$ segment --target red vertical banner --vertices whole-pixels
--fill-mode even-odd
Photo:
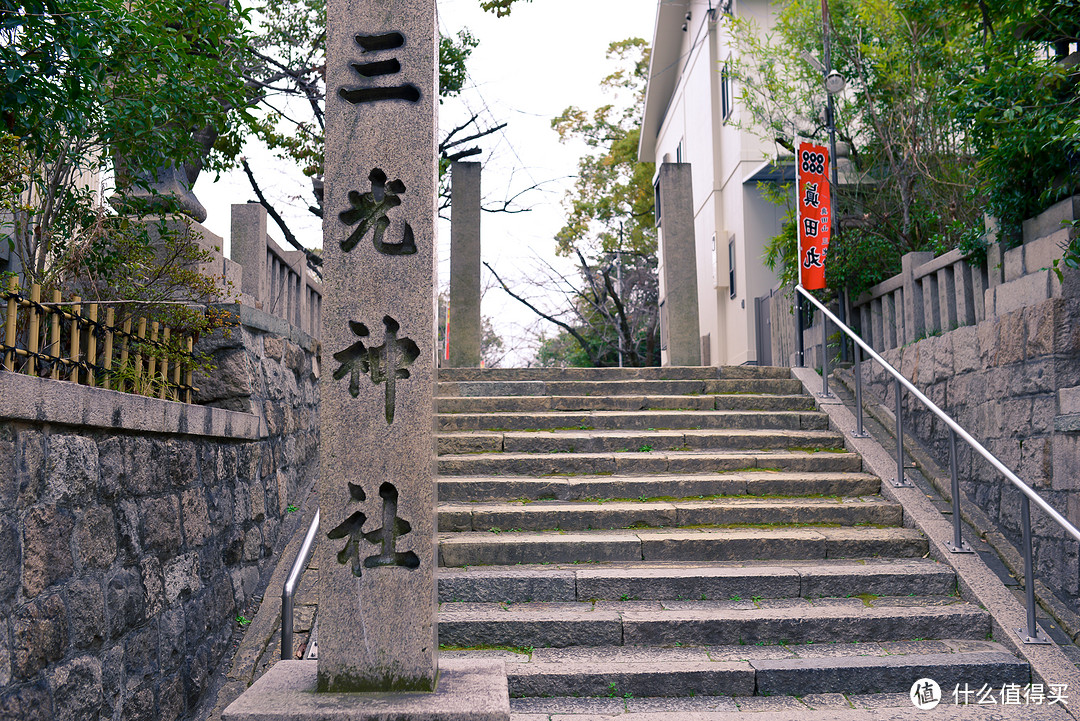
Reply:
[[[803,141],[797,145],[797,188],[799,261],[800,267],[800,284],[808,290],[825,289],[825,263],[831,232],[831,197],[829,180],[828,151],[826,147]]]

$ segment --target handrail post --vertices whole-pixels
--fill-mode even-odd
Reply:
[[[896,442],[897,444],[896,454],[897,476],[892,485],[897,488],[913,487],[913,484],[907,480],[904,471],[904,464],[902,410],[902,386],[899,380],[895,380],[895,387]]]
[[[1036,609],[1032,552],[1032,539],[1030,513],[1030,502],[1026,494],[1021,494],[1021,520],[1023,536],[1024,568],[1024,582],[1025,588],[1027,625],[1026,629],[1016,629],[1024,644],[1050,644],[1051,640],[1038,628],[1036,618]]]
[[[974,549],[969,546],[962,538],[962,523],[959,479],[957,467],[958,462],[957,457],[956,433],[950,427],[949,431],[950,439],[950,467],[953,521],[954,529],[954,537],[952,542],[944,544],[953,553],[974,553]]]
[[[292,660],[293,654],[293,648],[294,596],[302,575],[311,557],[320,522],[320,509],[316,509],[315,513],[292,567],[282,589],[281,642],[281,660]]]
[[[854,368],[855,390],[856,418],[856,428],[852,433],[852,437],[859,438],[866,438],[870,435],[864,430],[863,421],[862,388],[861,363],[861,348],[858,343],[854,343]]]
[[[828,384],[829,366],[827,354],[828,353],[827,344],[828,318],[822,313],[822,338],[821,343],[822,365],[822,391],[818,397],[825,399],[834,397],[829,390]]]
[[[804,325],[804,303],[802,295],[797,289],[795,295],[796,307],[795,305],[796,327],[796,366],[801,368],[805,366],[804,359],[804,341],[803,337]]]

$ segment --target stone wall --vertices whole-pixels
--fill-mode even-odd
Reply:
[[[881,353],[884,357],[1071,522],[1080,525],[1080,391],[1080,274],[1066,273],[1061,296]],[[1020,494],[995,470],[959,441],[959,471],[963,493],[986,512],[1017,547],[1021,546]],[[1080,546],[1037,509],[1032,508],[1034,556],[1038,577],[1075,610],[1080,609]],[[905,427],[934,453],[939,463],[948,468],[949,430],[916,400],[904,394]],[[869,388],[890,408],[894,407],[894,385],[881,369],[866,362],[862,371]]]
[[[240,615],[264,586],[282,530],[292,526],[290,504],[301,504],[317,474],[317,344],[267,315],[245,308],[231,338],[211,338],[202,344],[219,362],[220,372],[198,381],[203,399],[219,407],[191,406],[66,383],[0,372],[0,556],[7,560],[0,570],[0,719],[178,719],[192,716],[226,650]]]

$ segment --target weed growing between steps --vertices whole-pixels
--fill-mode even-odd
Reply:
[[[457,646],[445,644],[439,644],[439,651],[484,651],[501,650],[531,657],[534,650],[533,646],[486,645],[466,646]]]
[[[847,453],[847,449],[841,448],[813,447],[792,447],[784,450],[791,452],[803,452],[812,454],[821,452],[830,453]]]

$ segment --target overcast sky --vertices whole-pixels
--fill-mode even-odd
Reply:
[[[484,164],[482,182],[484,198],[490,205],[538,182],[544,189],[527,193],[520,201],[532,210],[521,214],[484,213],[482,217],[482,259],[492,265],[513,286],[536,274],[536,264],[547,261],[570,273],[570,265],[555,258],[553,237],[563,223],[562,201],[585,146],[560,144],[549,122],[570,104],[589,110],[608,101],[598,90],[598,82],[614,67],[604,59],[608,43],[635,36],[651,41],[657,0],[536,0],[518,3],[509,17],[499,19],[478,9],[479,0],[439,0],[440,31],[449,35],[465,27],[480,41],[468,64],[470,81],[464,94],[440,106],[440,124],[443,134],[478,111],[487,124],[509,123],[507,129],[478,143],[485,151],[477,159]],[[266,192],[305,246],[321,246],[321,223],[305,209],[311,204],[310,181],[288,164],[276,160],[264,149],[253,147],[244,149]],[[212,176],[202,176],[194,191],[208,210],[207,228],[228,240],[230,205],[255,199],[242,171],[234,171],[214,183]],[[496,287],[485,292],[482,311],[507,340],[520,338],[536,317]],[[439,226],[440,286],[447,288],[449,280],[449,222]],[[521,365],[529,354],[524,351],[509,359],[509,365]],[[281,235],[271,221],[270,235],[280,240]]]

